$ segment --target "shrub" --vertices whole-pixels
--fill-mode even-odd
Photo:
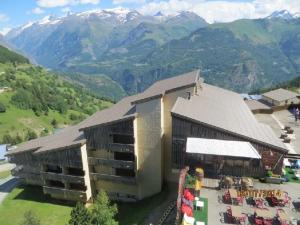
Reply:
[[[6,112],[6,108],[4,104],[0,102],[0,113],[2,113]]]

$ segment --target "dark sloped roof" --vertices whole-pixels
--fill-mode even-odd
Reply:
[[[82,130],[93,127],[113,122],[131,118],[135,117],[135,112],[136,114],[135,107],[130,103],[136,99],[137,95],[133,95],[133,96],[126,97],[111,107],[95,113],[80,124],[80,128],[78,129]]]
[[[265,110],[272,109],[269,106],[259,101],[255,100],[245,100],[245,102],[251,111],[252,110],[258,110],[262,109]]]
[[[202,89],[197,96],[193,96],[190,100],[178,98],[172,110],[173,114],[199,122],[243,137],[247,139],[273,146],[278,149],[287,151],[286,147],[274,133],[272,129],[268,126],[258,122],[239,94],[230,91],[206,84],[202,84]]]
[[[7,155],[15,154],[26,151],[35,151],[35,153],[39,153],[44,152],[50,150],[56,150],[66,148],[64,147],[69,147],[84,144],[86,140],[85,139],[82,132],[79,131],[79,126],[77,126],[81,124],[78,124],[78,125],[65,128],[58,132],[54,134],[45,137],[41,137],[33,140],[31,140],[22,144],[15,149],[11,151],[8,152]]]
[[[150,99],[160,97],[164,94],[183,87],[195,85],[199,77],[199,71],[195,71],[181,75],[158,81],[151,86],[143,92],[139,94],[123,98],[123,99],[116,104],[109,108],[101,111],[97,112],[83,122],[80,128],[82,130],[113,122],[127,119],[135,117],[136,113],[134,104],[138,103],[138,102],[150,100]]]
[[[143,92],[136,97],[135,101],[131,102],[134,104],[137,103],[141,101],[145,101],[152,98],[160,97],[166,93],[185,87],[191,86],[195,85],[197,81],[199,78],[199,71],[197,70],[192,72],[191,72],[177,76],[162,80],[156,82]]]
[[[283,101],[295,98],[299,96],[300,96],[299,94],[292,91],[291,91],[284,89],[280,88],[275,90],[274,90],[261,94],[264,96],[280,102]]]

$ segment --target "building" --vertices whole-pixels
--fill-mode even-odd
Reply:
[[[248,165],[246,173],[250,175],[263,174],[266,168],[270,168],[275,172],[280,172],[284,156],[288,151],[282,143],[268,126],[258,123],[240,95],[220,88],[205,84],[199,76],[199,71],[189,73],[156,82],[142,93],[124,98],[110,108],[98,112],[75,126],[67,128],[55,134],[33,140],[23,144],[8,154],[10,161],[17,164],[14,174],[25,179],[25,183],[43,186],[44,193],[49,194],[54,198],[87,201],[101,189],[105,189],[112,199],[127,201],[136,201],[160,192],[164,182],[177,181],[179,170],[188,163],[188,154],[186,150],[187,141],[189,137],[247,142],[256,149],[262,158],[253,162],[238,158],[232,158],[231,163],[221,166],[217,164],[225,164],[222,159],[214,155],[206,157],[207,163],[203,164],[203,160],[198,160],[199,164],[213,173],[230,173],[237,167],[241,167],[240,162]],[[216,169],[209,163],[217,157]]]
[[[273,90],[262,94],[262,100],[272,105],[273,106],[287,106],[291,104],[299,104],[300,102],[300,95],[296,93],[285,89],[279,88],[280,89]]]
[[[245,102],[249,108],[252,112],[254,114],[271,114],[273,113],[273,109],[266,104],[265,104],[262,102],[258,100],[245,100]]]

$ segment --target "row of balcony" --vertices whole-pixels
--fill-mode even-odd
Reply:
[[[136,178],[134,177],[129,177],[113,175],[107,174],[91,173],[90,175],[91,179],[95,181],[99,180],[103,180],[110,181],[118,183],[131,184],[133,185],[137,183]]]
[[[92,165],[100,165],[109,166],[114,168],[129,169],[134,169],[135,165],[136,164],[132,161],[115,160],[109,159],[105,159],[99,158],[89,157],[89,164]]]
[[[73,190],[66,189],[62,188],[55,187],[43,186],[43,190],[44,194],[50,194],[51,196],[65,199],[79,201],[86,201],[87,199],[87,195],[85,191]]]
[[[135,154],[134,153],[134,145],[132,144],[124,144],[114,143],[110,143],[108,146],[108,150],[112,151],[113,152],[131,153]]]
[[[67,181],[65,182],[76,183],[84,184],[85,182],[84,177],[82,176],[77,176],[61,174],[54,173],[48,172],[42,172],[41,175],[42,176],[44,180],[53,180],[62,182]]]

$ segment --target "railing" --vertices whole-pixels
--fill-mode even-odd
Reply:
[[[134,153],[134,145],[132,144],[124,144],[114,143],[110,143],[108,146],[108,150],[112,151],[113,152],[121,152],[130,153]]]
[[[92,165],[102,165],[109,166],[115,168],[130,169],[134,169],[134,167],[135,163],[132,161],[113,160],[109,159],[103,159],[99,158],[89,157],[89,164]]]
[[[83,184],[85,183],[84,178],[83,176],[79,176],[69,175],[61,174],[46,172],[42,172],[41,175],[45,180],[52,180],[64,182],[63,181],[74,183],[78,183]]]
[[[77,190],[72,190],[61,188],[45,186],[43,186],[43,190],[44,194],[50,194],[51,196],[53,195],[59,197],[63,197],[64,199],[73,200],[77,200],[86,201],[87,199],[87,197],[86,192]]]
[[[107,192],[108,195],[111,200],[116,200],[126,202],[136,202],[138,199],[139,198],[135,195],[126,194],[122,193],[114,192]]]
[[[136,184],[136,178],[134,177],[129,177],[119,176],[106,174],[90,173],[91,177],[94,181],[101,180],[105,180],[119,183],[130,184]]]

